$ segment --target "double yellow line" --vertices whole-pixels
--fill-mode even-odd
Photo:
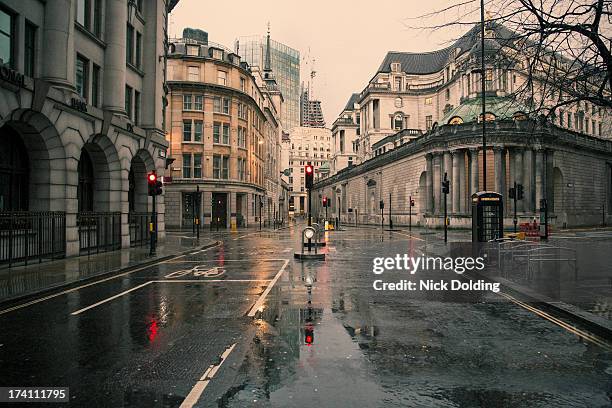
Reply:
[[[559,319],[543,311],[517,299],[512,296],[502,292],[499,292],[498,294],[525,309],[532,312],[545,319],[582,338],[608,351],[612,351],[612,346],[598,337],[574,327]]]

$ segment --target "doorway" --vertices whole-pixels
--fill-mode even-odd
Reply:
[[[212,198],[212,226],[216,228],[227,228],[227,193],[213,193]]]

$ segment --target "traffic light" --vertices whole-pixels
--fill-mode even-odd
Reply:
[[[307,346],[311,346],[314,342],[314,327],[310,325],[304,328],[304,337],[305,343]]]
[[[383,210],[384,208],[384,201],[382,200],[380,200],[379,205],[380,209]]]
[[[162,190],[163,184],[160,180],[158,180],[156,181],[155,190],[155,195],[161,195],[163,192],[163,188]]]
[[[413,207],[415,206],[415,202],[414,199],[410,199],[410,206]]]
[[[313,186],[314,176],[314,170],[312,165],[308,164],[305,168],[305,180],[306,188],[310,190]]]
[[[516,191],[514,187],[511,187],[509,190],[509,197],[510,199],[514,199],[516,195]]]
[[[443,194],[449,194],[450,189],[449,191],[450,184],[449,180],[443,180],[442,183],[442,190]]]
[[[516,192],[517,196],[517,200],[522,200],[524,197],[523,185],[521,184],[517,184],[517,190]]]
[[[156,195],[157,177],[156,173],[154,171],[149,173],[148,173],[147,177],[148,187],[148,195],[151,196]]]
[[[328,206],[328,202],[327,197],[323,197],[323,207],[327,207]]]

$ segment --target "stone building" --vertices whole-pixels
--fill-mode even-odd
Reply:
[[[33,257],[73,256],[83,252],[124,248],[147,238],[146,212],[151,210],[145,173],[156,170],[159,175],[164,174],[167,145],[164,128],[165,35],[168,14],[178,1],[78,0],[0,0],[0,153],[0,220],[3,230],[11,230],[12,242],[4,233],[0,239],[0,262]],[[158,201],[160,239],[164,234],[164,203],[162,195]]]
[[[374,77],[357,98],[361,122],[358,152],[360,164],[351,168],[335,168],[336,174],[316,184],[319,195],[332,197],[333,212],[340,206],[341,218],[346,222],[381,223],[380,200],[385,202],[384,216],[388,218],[389,208],[395,225],[408,224],[410,209],[408,205],[411,196],[415,201],[412,225],[443,226],[443,197],[441,186],[445,173],[450,181],[450,193],[447,198],[452,227],[470,226],[471,220],[470,195],[477,191],[497,191],[507,196],[508,188],[516,182],[524,186],[525,198],[517,203],[519,221],[530,221],[539,214],[540,199],[547,199],[552,223],[557,227],[605,224],[611,222],[612,208],[611,148],[609,112],[582,102],[559,109],[546,120],[531,114],[532,109],[515,94],[527,76],[523,61],[516,62],[517,55],[509,52],[511,36],[503,26],[488,24],[485,36],[485,90],[486,112],[483,119],[481,111],[480,42],[477,26],[446,49],[429,53],[389,52]],[[482,151],[482,120],[487,124],[487,151]],[[505,206],[506,223],[511,224],[512,205],[506,199]],[[532,96],[546,104],[549,97],[536,93]],[[483,185],[485,157],[487,185]]]
[[[315,175],[315,180],[321,178],[321,172],[329,168],[328,162],[331,160],[332,154],[331,132],[328,128],[312,127],[295,127],[291,132],[287,141],[283,142],[286,148],[283,157],[287,162],[282,165],[289,170],[288,181],[290,191],[289,194],[289,210],[296,214],[304,214],[308,211],[307,206],[307,191],[305,187],[305,165],[310,164],[314,167]]]
[[[281,194],[280,181],[280,146],[281,132],[280,115],[283,97],[269,68],[250,67],[236,54],[224,46],[192,38],[171,40],[168,62],[168,79],[170,107],[167,111],[167,119],[170,128],[168,156],[174,159],[169,174],[172,180],[166,189],[167,226],[172,228],[191,227],[199,213],[202,225],[223,228],[246,227],[262,219],[267,224],[278,217]]]
[[[413,129],[422,133],[429,131],[436,124],[440,125],[458,120],[452,111],[471,99],[477,107],[477,99],[481,91],[479,26],[475,26],[451,45],[443,49],[426,53],[394,52],[387,53],[377,71],[355,101],[358,105],[361,120],[358,152],[359,160],[363,161],[375,156],[378,149],[384,146],[380,141],[405,129]],[[491,104],[504,103],[497,98],[508,98],[524,88],[529,69],[522,53],[516,51],[515,35],[499,24],[487,24],[485,43],[487,64],[485,82],[486,92]],[[611,137],[610,113],[589,103],[581,102],[559,108],[552,116],[554,123],[560,127],[603,138]],[[544,99],[559,98],[561,89],[544,95]],[[538,99],[537,90],[534,101]]]
[[[330,161],[330,173],[333,174],[345,168],[350,167],[359,163],[358,153],[359,143],[358,139],[360,135],[360,116],[358,102],[359,94],[356,93],[351,95],[345,107],[338,118],[334,122],[331,129],[332,133],[333,155]]]

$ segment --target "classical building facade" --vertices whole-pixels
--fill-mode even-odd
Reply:
[[[2,235],[0,263],[6,261],[7,253],[13,260],[33,256],[72,256],[83,252],[123,248],[147,238],[146,225],[142,222],[151,208],[147,190],[146,173],[155,170],[160,176],[164,173],[167,144],[165,137],[163,114],[165,95],[165,37],[168,14],[178,1],[78,0],[0,0],[0,164],[0,206],[3,228],[13,230],[11,243]],[[164,235],[164,199],[160,195],[157,206],[160,238]]]
[[[377,71],[357,99],[361,120],[358,155],[362,161],[378,155],[388,140],[380,145],[380,141],[405,129],[413,129],[422,133],[430,131],[434,126],[463,121],[461,115],[468,111],[479,112],[478,97],[481,91],[479,26],[476,26],[451,45],[441,50],[426,53],[388,52]],[[507,100],[517,96],[517,92],[524,89],[528,71],[528,67],[523,55],[515,47],[512,33],[500,25],[487,24],[485,50],[487,61],[485,73],[485,83],[488,105],[496,110],[497,119],[510,119],[519,108],[515,104],[511,107],[507,106]],[[560,127],[598,137],[611,138],[610,113],[589,103],[581,102],[558,108],[551,117],[554,123]],[[543,98],[560,97],[561,91],[547,93]],[[532,109],[528,105],[521,108],[526,113]],[[537,87],[534,99],[538,100]],[[410,140],[404,137],[404,142]]]
[[[319,194],[332,198],[333,212],[339,209],[344,222],[381,223],[379,201],[385,201],[385,216],[388,222],[389,208],[395,225],[408,224],[411,210],[413,225],[442,226],[444,195],[440,192],[445,173],[450,182],[450,193],[447,198],[452,227],[468,227],[471,223],[471,194],[484,190],[500,192],[507,197],[508,188],[516,182],[523,185],[525,197],[517,203],[519,221],[530,221],[539,214],[540,200],[546,199],[552,224],[558,227],[608,224],[612,219],[612,157],[609,112],[584,102],[567,105],[545,118],[532,114],[534,105],[550,103],[549,95],[534,92],[531,103],[517,95],[526,78],[527,67],[513,48],[512,37],[503,26],[487,24],[485,38],[485,91],[486,113],[482,118],[481,59],[481,40],[476,26],[448,48],[428,53],[389,52],[370,82],[357,98],[361,121],[360,134],[357,140],[360,165],[343,169],[338,165],[333,176],[316,184]],[[482,120],[486,122],[487,150],[482,150]],[[505,205],[506,223],[511,225],[510,212],[514,210],[507,199]],[[415,208],[409,209],[410,197],[415,201]],[[483,184],[485,158],[487,184]],[[340,124],[344,112],[336,122]]]
[[[262,219],[267,223],[279,217],[282,194],[280,183],[280,140],[282,128],[280,120],[283,98],[269,69],[250,68],[236,53],[220,45],[192,38],[183,38],[171,42],[168,60],[168,84],[170,91],[170,107],[167,111],[167,120],[170,127],[168,156],[174,160],[169,172],[172,182],[166,186],[166,207],[168,228],[190,227],[198,217],[203,225],[222,228],[245,227]]]
[[[358,102],[359,94],[356,93],[351,95],[345,107],[338,118],[334,122],[331,129],[332,133],[333,155],[330,161],[330,174],[334,174],[343,169],[360,163],[358,154],[360,130],[360,116]]]
[[[332,151],[331,132],[328,128],[312,127],[295,127],[290,133],[288,139],[284,142],[285,152],[283,156],[287,162],[282,165],[289,170],[288,180],[289,188],[289,210],[295,214],[304,214],[308,211],[307,206],[307,191],[305,185],[305,165],[310,164],[314,167],[315,175],[315,180],[320,179],[322,174],[326,174],[329,170],[329,162],[332,156]]]

